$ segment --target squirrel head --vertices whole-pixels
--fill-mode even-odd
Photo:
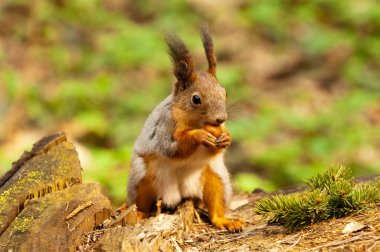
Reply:
[[[167,35],[166,40],[174,67],[173,72],[177,80],[173,89],[173,112],[177,120],[193,128],[201,128],[208,124],[217,126],[222,124],[227,119],[226,104],[226,90],[220,84],[216,78],[216,62],[213,45],[213,41],[208,29],[204,26],[201,30],[201,36],[208,63],[208,71],[195,71],[195,67],[193,59],[183,41],[178,37],[174,35]]]

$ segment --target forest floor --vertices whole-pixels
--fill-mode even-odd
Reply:
[[[83,183],[79,158],[74,145],[67,141],[66,135],[61,132],[43,138],[34,144],[31,152],[25,152],[9,171],[0,178],[0,241],[0,251],[153,251],[318,251],[380,251],[380,206],[378,205],[367,211],[362,211],[344,218],[315,223],[297,232],[288,232],[278,225],[268,224],[268,220],[254,211],[256,202],[264,197],[276,194],[288,194],[304,191],[304,187],[293,188],[270,193],[257,189],[252,193],[234,194],[227,217],[244,219],[246,224],[242,232],[232,233],[217,229],[209,223],[206,211],[198,207],[191,201],[186,201],[178,206],[175,211],[164,211],[158,201],[156,216],[140,220],[137,216],[136,206],[121,206],[115,212],[111,207],[110,201],[102,192],[100,185],[92,183]],[[357,183],[377,179],[378,175],[355,180]],[[346,231],[350,225],[354,225],[353,229]]]
[[[239,233],[229,233],[223,230],[218,230],[207,221],[206,213],[198,209],[195,215],[202,218],[194,218],[194,223],[185,228],[181,223],[181,211],[171,214],[163,214],[138,222],[135,226],[115,227],[97,230],[86,235],[80,250],[85,251],[91,251],[95,249],[120,249],[120,251],[127,251],[132,248],[139,250],[164,251],[288,251],[380,251],[380,206],[368,211],[363,211],[347,217],[320,222],[296,232],[287,232],[280,225],[269,224],[264,217],[255,213],[254,208],[255,202],[268,194],[264,192],[252,193],[254,194],[235,195],[231,205],[230,217],[240,217],[245,219],[246,225],[243,231]],[[343,231],[348,224],[359,227],[345,232]]]

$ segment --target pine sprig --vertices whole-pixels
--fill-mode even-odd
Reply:
[[[278,195],[260,200],[256,205],[256,211],[268,217],[271,217],[271,223],[277,223],[282,225],[289,230],[293,230],[316,222],[326,218],[327,208],[327,204],[328,202],[326,193],[320,190],[315,190],[304,194],[282,195]]]
[[[376,203],[380,203],[380,180],[378,180],[373,183],[368,183],[361,185],[357,186],[351,193],[353,200],[357,205],[358,210],[359,209],[364,209],[371,205]]]
[[[333,165],[329,167],[328,167],[327,171],[321,174],[318,174],[314,177],[308,178],[305,182],[309,187],[311,190],[315,189],[319,189],[323,190],[324,189],[333,183],[337,181],[348,180],[352,179],[351,174],[351,170],[341,165]]]
[[[269,218],[271,223],[276,223],[284,226],[285,230],[293,231],[316,222],[335,217],[342,217],[361,210],[370,208],[376,203],[380,203],[380,179],[374,182],[359,185],[355,185],[351,176],[351,170],[339,165],[335,165],[328,168],[327,171],[305,181],[309,186],[309,190],[302,194],[280,195],[265,198],[257,202],[255,211]]]
[[[342,217],[351,213],[357,209],[356,205],[353,199],[351,194],[354,188],[354,184],[350,181],[344,180],[340,180],[333,183],[327,185],[327,192],[329,196],[328,204],[329,208],[329,215],[332,217]]]

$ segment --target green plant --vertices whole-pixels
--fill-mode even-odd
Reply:
[[[374,204],[380,202],[380,180],[374,182],[356,185],[350,176],[351,170],[340,165],[335,165],[329,167],[325,172],[309,179],[305,181],[309,188],[307,192],[289,195],[279,195],[265,198],[256,203],[255,210],[257,212],[271,218],[270,222],[283,225],[285,229],[291,231],[299,229],[307,225],[330,218],[337,217],[342,217],[358,211],[371,208]]]

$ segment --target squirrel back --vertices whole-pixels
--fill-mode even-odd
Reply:
[[[153,154],[158,154],[169,157],[174,155],[173,140],[172,136],[175,128],[175,122],[172,116],[172,109],[173,97],[174,96],[170,95],[165,99],[158,105],[154,109],[148,117],[145,122],[141,132],[134,145],[134,152],[141,156]]]

